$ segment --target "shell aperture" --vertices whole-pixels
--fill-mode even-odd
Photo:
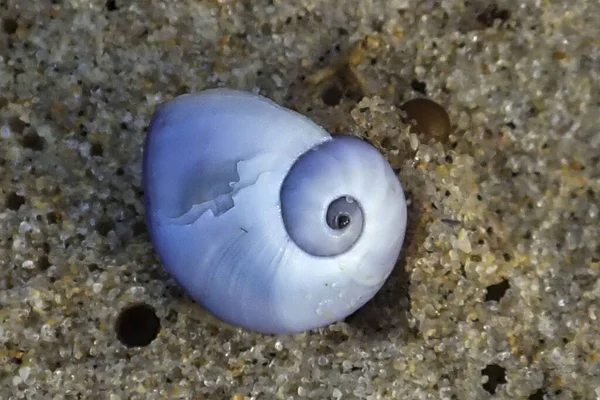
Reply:
[[[293,333],[324,326],[344,318],[372,298],[392,271],[400,252],[406,226],[406,203],[401,185],[385,158],[371,145],[357,138],[341,135],[331,136],[322,128],[301,114],[284,108],[261,96],[228,89],[213,89],[181,96],[160,105],[154,113],[145,143],[143,169],[146,215],[151,240],[165,268],[192,298],[226,323],[265,333]]]

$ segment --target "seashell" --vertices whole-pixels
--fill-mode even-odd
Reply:
[[[342,135],[332,136],[305,116],[282,107],[262,96],[228,89],[210,89],[198,93],[182,95],[158,106],[152,118],[144,149],[143,173],[146,214],[151,240],[165,268],[191,297],[215,316],[232,325],[264,333],[294,333],[325,326],[348,316],[373,297],[390,274],[398,258],[406,228],[406,203],[401,185],[385,158],[373,146],[358,138]]]

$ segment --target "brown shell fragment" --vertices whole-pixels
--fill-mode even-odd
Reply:
[[[445,141],[451,133],[451,123],[450,118],[446,110],[439,104],[431,100],[424,98],[416,98],[408,101],[401,105],[401,109],[405,114],[405,122],[411,124],[413,132],[426,135],[434,138],[440,141]]]

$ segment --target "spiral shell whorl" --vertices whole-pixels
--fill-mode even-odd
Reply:
[[[283,221],[290,238],[303,250],[309,254],[317,256],[331,257],[348,251],[360,237],[363,231],[364,213],[357,196],[362,193],[349,191],[348,182],[352,180],[352,165],[357,152],[363,152],[366,148],[359,139],[348,136],[337,136],[332,139],[316,146],[299,157],[291,167],[283,183],[280,194]]]
[[[300,156],[291,167],[280,190],[281,213],[285,228],[291,242],[288,247],[286,261],[294,259],[275,275],[273,298],[278,300],[284,310],[296,310],[295,314],[287,313],[279,316],[286,326],[296,327],[313,322],[318,327],[345,317],[362,306],[379,290],[395,266],[403,242],[406,225],[406,205],[402,187],[387,161],[378,150],[366,142],[352,136],[336,135],[332,139],[317,145]],[[358,207],[351,209],[347,235],[329,227],[328,214],[332,208],[343,214],[347,211],[345,207],[346,197],[350,197]],[[282,285],[284,281],[296,283],[293,285]],[[312,308],[316,314],[304,313]]]
[[[406,221],[403,191],[391,168],[383,156],[372,146],[366,142],[352,136],[336,135],[332,139],[317,145],[299,157],[291,167],[284,181],[280,192],[281,210],[285,228],[292,241],[307,254],[319,257],[333,257],[342,255],[355,247],[361,239],[372,248],[379,248],[385,254],[390,251],[396,256],[396,243],[392,243],[389,249],[375,245],[374,240],[380,239],[384,243],[389,243],[388,238],[373,236],[380,234],[385,236],[387,227],[397,223],[397,232],[403,232]],[[339,222],[336,217],[344,217],[342,226],[331,224]],[[355,249],[360,252],[364,245]],[[371,235],[363,238],[365,232]]]

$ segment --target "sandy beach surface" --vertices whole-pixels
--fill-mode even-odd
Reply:
[[[162,0],[0,0],[0,399],[132,399],[282,399],[466,399],[600,399],[600,25],[598,0],[559,1],[364,0]],[[409,200],[409,229],[397,268],[374,299],[346,320],[316,331],[284,336],[261,335],[226,326],[197,308],[163,269],[151,245],[144,219],[141,160],[147,125],[156,105],[177,95],[216,86],[255,91],[308,116],[333,133],[350,133],[370,140],[390,159]],[[445,108],[452,125],[416,130],[401,111],[404,103],[415,98],[429,98]]]

